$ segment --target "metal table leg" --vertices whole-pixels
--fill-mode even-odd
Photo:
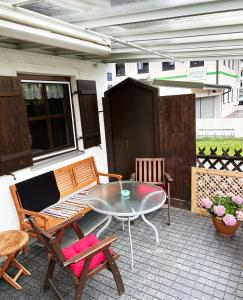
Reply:
[[[108,227],[111,222],[112,218],[112,216],[109,216],[107,221],[104,226],[100,229],[96,235],[98,239],[100,237],[101,233],[103,233],[104,230]]]
[[[141,215],[142,218],[146,224],[147,224],[154,230],[156,239],[156,244],[160,243],[159,242],[159,237],[157,228],[150,222],[146,219],[144,215]]]
[[[128,221],[128,225],[129,239],[130,243],[131,255],[131,267],[132,269],[134,264],[133,261],[133,247],[132,243],[131,228],[131,221],[135,220],[141,216],[139,214],[138,216],[128,217],[124,217],[114,216],[116,219],[122,221],[124,225],[125,220],[126,221]]]
[[[133,250],[132,241],[131,230],[131,226],[130,221],[131,223],[130,217],[128,217],[128,224],[129,238],[130,242],[131,254],[131,268],[133,268]]]

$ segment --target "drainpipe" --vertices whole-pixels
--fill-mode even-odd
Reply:
[[[216,82],[217,86],[219,83],[219,62],[220,61],[216,60]]]
[[[0,19],[25,25],[53,32],[58,34],[91,42],[101,45],[111,47],[111,42],[107,39],[88,33],[76,26],[65,22],[54,19],[55,18],[48,17],[38,13],[32,12],[26,9],[14,6],[0,2]]]
[[[10,22],[4,20],[0,20],[0,35],[5,36],[16,39],[20,38],[26,41],[48,45],[55,47],[58,47],[70,50],[89,53],[97,55],[105,56],[110,54],[111,49],[106,46],[96,44],[91,42],[73,38],[58,34],[50,32],[45,30],[34,28],[29,26],[21,25],[16,23]]]

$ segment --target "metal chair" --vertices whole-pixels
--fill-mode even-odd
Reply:
[[[106,268],[111,271],[114,277],[118,291],[120,295],[125,291],[122,279],[118,268],[115,261],[119,258],[119,255],[109,248],[112,242],[116,240],[116,236],[110,236],[101,241],[98,240],[94,234],[90,234],[84,237],[83,234],[77,223],[73,223],[73,227],[78,236],[79,240],[67,247],[61,248],[56,238],[45,231],[37,225],[34,217],[30,217],[29,220],[38,238],[48,251],[49,263],[44,285],[44,289],[52,288],[60,299],[63,299],[61,295],[54,285],[52,280],[56,262],[64,269],[71,279],[76,289],[75,296],[75,300],[81,299],[82,294],[85,282],[90,278],[101,271]]]
[[[169,174],[165,172],[165,167],[164,158],[136,158],[135,175],[135,180],[154,184],[160,186],[165,189],[167,193],[168,215],[168,225],[170,225],[170,218],[171,214],[170,209],[170,185],[173,180],[172,179]]]

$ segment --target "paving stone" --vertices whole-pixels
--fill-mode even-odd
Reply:
[[[236,294],[237,297],[242,297],[243,300],[243,291],[242,290],[238,290]]]
[[[209,218],[202,217],[185,210],[172,208],[172,222],[170,226],[166,225],[167,210],[165,209],[149,214],[147,218],[159,229],[160,244],[156,246],[153,233],[142,220],[137,219],[132,227],[132,234],[134,249],[134,269],[130,268],[131,258],[127,226],[125,226],[125,231],[121,231],[121,223],[114,220],[109,228],[104,232],[103,237],[113,234],[117,235],[118,239],[113,246],[114,250],[120,253],[120,259],[118,265],[123,278],[125,289],[124,295],[119,296],[111,273],[105,270],[88,281],[85,286],[83,299],[88,300],[94,299],[103,300],[138,300],[142,299],[167,300],[179,299],[192,300],[196,299],[209,300],[217,299],[232,300],[243,300],[243,272],[242,268],[243,254],[242,250],[243,238],[243,231],[238,231],[234,238],[230,239],[221,238],[215,231]],[[47,266],[46,252],[41,246],[34,242],[29,248],[29,253],[27,257],[20,255],[19,259],[32,274],[30,277],[22,275],[18,280],[23,287],[19,292],[8,285],[4,280],[0,280],[0,300],[50,300],[56,297],[51,290],[44,292],[42,288]],[[54,275],[55,284],[60,290],[65,300],[73,299],[74,291],[71,283],[62,269],[58,265]],[[68,232],[65,238],[66,242],[71,242],[74,238],[72,233]]]

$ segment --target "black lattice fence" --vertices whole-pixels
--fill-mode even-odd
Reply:
[[[222,152],[219,154],[217,147],[213,148],[210,147],[210,154],[205,154],[205,147],[203,148],[198,147],[197,162],[197,166],[203,168],[222,170],[231,171],[238,171],[243,172],[243,153],[242,149],[236,150],[234,150],[234,155],[232,156],[229,155],[229,148],[226,149],[222,148]]]

